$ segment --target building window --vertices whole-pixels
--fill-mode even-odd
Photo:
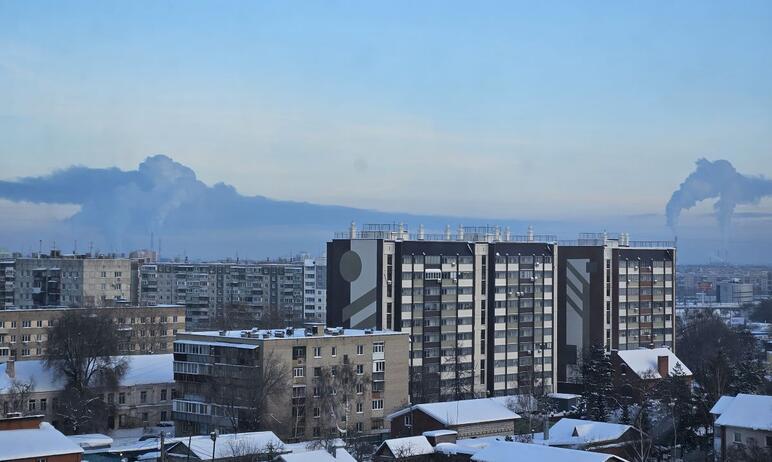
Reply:
[[[383,399],[374,399],[376,400],[372,400],[372,409],[375,410],[383,410],[384,406],[384,404]]]
[[[356,393],[359,394],[363,394],[364,392],[364,384],[360,383],[357,383],[356,386]]]
[[[363,403],[361,402],[357,402],[356,405],[356,412],[359,413],[363,413]]]
[[[166,421],[167,419],[167,412],[165,411],[161,411],[160,416],[160,420],[162,421]]]
[[[145,423],[149,422],[148,421],[148,414],[147,412],[143,412],[142,415],[142,421]]]
[[[357,345],[356,354],[359,355],[363,355],[364,353],[364,345]]]
[[[114,393],[108,393],[107,398],[108,396],[108,403],[110,404],[114,404]]]
[[[306,355],[306,347],[302,346],[294,346],[292,352],[292,356],[293,360],[296,360],[305,359]]]
[[[373,353],[383,353],[384,351],[384,342],[374,342],[373,345]]]
[[[321,412],[319,407],[314,407],[313,410],[313,417],[316,418],[320,418],[320,416]]]
[[[742,436],[740,432],[734,432],[734,442],[738,443],[742,443]]]
[[[355,427],[355,431],[358,432],[363,432],[364,430],[363,423],[361,422],[356,422]]]
[[[337,353],[337,349],[334,345],[331,349],[331,356],[335,357]]]
[[[321,358],[321,352],[322,348],[320,347],[314,347],[314,357],[317,358]]]
[[[314,377],[319,378],[317,377],[321,377],[321,367],[315,367],[314,370]]]
[[[373,363],[373,372],[377,373],[380,372],[384,372],[385,370],[385,361],[377,361]]]
[[[166,389],[162,389],[160,395],[160,401],[166,401],[167,399],[167,391]]]
[[[404,418],[404,426],[407,427],[412,427],[413,423],[413,418],[412,413],[408,413]]]
[[[140,396],[140,402],[143,404],[147,402],[147,391],[141,391]]]
[[[299,378],[300,377],[304,377],[304,368],[302,367],[297,367],[293,368],[293,377]]]
[[[36,400],[32,399],[28,401],[28,410],[31,411],[35,411],[36,409]]]
[[[356,373],[357,375],[361,375],[364,374],[364,366],[361,364],[357,364],[356,367]]]
[[[40,400],[40,410],[42,411],[46,411],[47,409],[47,400],[48,399],[44,398]]]
[[[119,392],[119,396],[118,403],[121,404],[125,404],[125,393],[121,392],[120,394]]]

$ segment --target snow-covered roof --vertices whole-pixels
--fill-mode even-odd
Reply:
[[[413,437],[408,437],[389,439],[385,440],[378,449],[378,453],[384,445],[389,448],[392,454],[397,457],[402,457],[434,454],[434,449],[425,436],[411,436]]]
[[[357,462],[343,447],[335,448],[335,456],[332,455],[323,449],[297,452],[282,455],[279,460],[286,462]]]
[[[491,444],[472,455],[471,460],[475,462],[509,462],[517,460],[547,462],[595,462],[624,461],[624,459],[612,455],[579,450],[568,449],[525,443],[499,441]]]
[[[566,399],[564,400],[580,398],[578,397],[582,396],[577,394],[564,393],[553,392],[546,395],[550,398],[557,399]]]
[[[233,348],[245,349],[249,349],[253,350],[258,348],[257,344],[240,343],[232,342],[203,341],[191,340],[176,340],[175,343],[184,344],[215,346]]]
[[[234,434],[223,434],[218,436],[215,445],[209,435],[201,436],[171,438],[168,442],[178,442],[187,446],[190,441],[189,449],[200,459],[207,460],[212,458],[213,445],[215,452],[215,458],[220,459],[264,452],[270,449],[276,452],[285,452],[284,444],[272,431],[250,432]]]
[[[25,429],[0,431],[0,460],[32,459],[49,457],[57,455],[70,454],[83,454],[83,449],[65,436],[48,423],[42,421],[37,429]]]
[[[667,355],[669,372],[671,376],[675,374],[676,365],[680,363],[683,373],[690,377],[692,373],[669,348],[663,348],[627,350],[619,350],[617,353],[620,359],[634,372],[641,378],[662,378],[658,371],[658,357]]]
[[[444,429],[439,429],[441,430],[435,430],[427,431],[423,432],[423,435],[427,437],[433,437],[444,436],[455,435],[459,434],[456,431]]]
[[[99,434],[83,434],[79,435],[72,435],[67,437],[82,448],[86,449],[108,447],[112,445],[113,439],[107,435]]]
[[[721,396],[711,409],[710,412],[712,414],[718,415],[722,414],[729,405],[734,399],[736,397],[730,396],[725,395]]]
[[[320,337],[359,336],[400,335],[407,335],[402,332],[387,330],[376,330],[333,328],[328,328],[320,335],[306,335],[306,328],[295,328],[288,332],[288,330],[283,328],[271,329],[260,329],[254,328],[249,330],[209,331],[184,332],[185,335],[194,336],[252,340],[277,340],[297,338]],[[280,335],[274,335],[280,332]]]
[[[174,383],[173,370],[173,354],[161,354],[159,355],[133,355],[125,356],[128,366],[126,374],[121,381],[121,386],[168,383]],[[45,367],[45,362],[41,360],[15,361],[15,379],[20,382],[25,383],[33,382],[34,386],[33,392],[48,392],[62,390],[65,382],[64,377],[57,374],[52,370]],[[2,363],[0,367],[0,394],[12,384],[12,379],[6,374],[7,363]]]
[[[628,425],[594,421],[566,418],[562,418],[551,427],[549,431],[549,440],[543,440],[543,434],[536,435],[534,442],[553,446],[572,445],[586,445],[594,443],[607,442],[616,440],[622,437],[624,433],[634,427]]]
[[[739,394],[729,402],[726,402],[722,412],[716,421],[716,425],[738,427],[764,431],[772,431],[772,396],[766,395],[757,395]]]
[[[392,419],[408,412],[418,410],[428,415],[444,425],[462,425],[494,421],[518,419],[520,416],[507,408],[503,400],[492,398],[482,398],[466,400],[417,404],[389,415],[387,419]]]

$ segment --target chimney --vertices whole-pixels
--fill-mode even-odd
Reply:
[[[418,240],[424,240],[425,235],[424,226],[425,225],[421,224],[419,225],[418,234]]]
[[[657,367],[659,374],[663,378],[667,378],[669,375],[669,355],[659,355],[657,359]]]
[[[10,379],[15,379],[15,360],[12,358],[6,362],[6,373]]]

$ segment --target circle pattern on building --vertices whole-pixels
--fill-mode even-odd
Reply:
[[[340,266],[340,273],[344,280],[348,282],[353,282],[360,276],[362,268],[362,263],[360,257],[356,252],[350,250],[341,255]]]

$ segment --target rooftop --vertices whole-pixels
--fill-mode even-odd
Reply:
[[[82,454],[83,450],[80,446],[69,439],[47,422],[40,422],[39,428],[33,429],[5,430],[0,432],[0,460],[35,459],[67,454]]]
[[[293,339],[316,337],[357,336],[392,335],[406,335],[405,333],[388,330],[362,329],[346,329],[339,327],[334,328],[325,328],[318,333],[316,333],[310,328],[254,329],[246,330],[212,331],[184,332],[185,335],[206,338],[211,338],[215,337],[223,340],[218,346],[235,346],[232,341],[236,339],[255,339],[270,340]],[[191,340],[181,339],[177,341],[189,342]]]
[[[619,358],[637,375],[642,378],[651,378],[655,379],[662,378],[658,370],[658,357],[667,355],[669,372],[670,376],[675,375],[677,365],[680,365],[682,372],[687,376],[691,376],[692,373],[669,348],[662,348],[627,350],[621,350],[617,351]]]
[[[509,227],[501,227],[497,225],[458,226],[453,234],[450,225],[446,225],[444,233],[426,233],[422,224],[416,233],[410,233],[407,225],[403,223],[385,224],[364,224],[359,231],[353,222],[348,231],[335,233],[334,239],[376,239],[410,241],[449,241],[472,242],[504,242],[527,243],[531,242],[548,243],[553,243],[557,241],[557,235],[536,235],[530,227],[526,235],[513,235]]]
[[[622,437],[624,433],[633,428],[628,425],[610,423],[576,419],[564,418],[554,424],[549,431],[549,440],[544,441],[542,433],[536,436],[535,442],[553,446],[575,445],[579,446],[616,440]]]
[[[159,355],[132,355],[123,357],[128,361],[128,368],[125,376],[121,381],[122,386],[163,383],[174,383],[173,372],[173,354],[161,354]],[[63,389],[64,383],[64,378],[58,375],[53,371],[45,367],[45,362],[41,360],[29,360],[14,362],[15,374],[15,380],[25,383],[33,382],[34,387],[33,392],[44,392],[57,391]],[[0,394],[11,385],[13,380],[7,373],[7,363],[2,363],[0,367]]]
[[[515,442],[497,441],[478,451],[471,457],[471,461],[478,462],[508,462],[517,460],[547,462],[597,462],[624,461],[624,459],[612,455],[578,450],[559,448],[541,445]]]
[[[425,436],[412,436],[410,437],[388,439],[383,442],[376,452],[379,452],[384,446],[388,447],[391,452],[396,458],[407,457],[412,457],[421,455],[432,454],[434,453],[434,448],[429,442]]]
[[[251,432],[219,435],[215,444],[209,435],[188,437],[181,437],[169,439],[168,441],[182,444],[186,446],[190,444],[189,449],[201,460],[222,459],[264,452],[271,450],[277,453],[288,451],[284,448],[284,444],[271,430],[261,432]]]
[[[495,421],[519,419],[519,415],[509,409],[502,399],[488,398],[417,404],[389,415],[388,420],[418,409],[444,425],[462,425]]]
[[[772,396],[766,395],[759,395],[739,394],[735,397],[727,396],[722,396],[710,411],[713,414],[720,414],[715,423],[716,425],[737,427],[765,431],[772,431]]]

